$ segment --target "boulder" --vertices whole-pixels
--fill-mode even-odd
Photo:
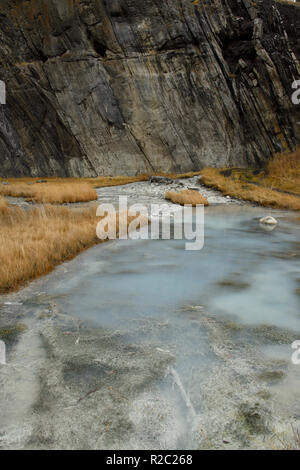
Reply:
[[[149,179],[150,183],[161,184],[173,184],[174,182],[174,180],[167,177],[157,176],[151,176]]]

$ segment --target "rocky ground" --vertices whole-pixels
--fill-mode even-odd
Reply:
[[[165,194],[169,191],[180,191],[186,189],[190,189],[200,191],[202,195],[208,199],[209,204],[227,204],[240,202],[229,197],[225,197],[219,192],[205,187],[201,182],[199,176],[194,176],[196,177],[181,179],[153,178],[152,181],[135,183],[124,186],[101,188],[97,190],[99,202],[105,202],[117,204],[119,196],[128,196],[128,204],[140,203],[148,206],[152,204],[166,204],[171,208],[175,206],[165,199]]]

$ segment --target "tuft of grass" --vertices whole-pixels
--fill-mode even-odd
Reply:
[[[16,207],[8,207],[8,211],[0,214],[0,293],[12,291],[24,286],[27,282],[48,273],[58,265],[74,257],[84,250],[102,241],[96,236],[96,227],[101,218],[96,216],[96,206],[82,209],[71,209],[67,207],[47,205],[26,210]],[[117,221],[117,233],[119,226],[120,218],[128,214],[118,214]],[[128,215],[127,221],[129,225],[136,217]]]
[[[182,190],[179,192],[174,192],[170,191],[165,194],[165,200],[169,200],[175,204],[185,205],[186,204],[193,205],[191,206],[203,205],[207,206],[208,204],[208,199],[201,195],[201,193],[195,190]]]
[[[85,202],[97,200],[97,192],[89,184],[80,182],[64,183],[64,184],[53,182],[41,184],[36,183],[30,184],[22,183],[14,183],[14,182],[5,186],[0,186],[0,193],[2,196],[23,197],[30,201],[41,203],[54,203],[61,204],[66,203]]]
[[[260,171],[246,170],[234,168],[230,169],[225,169],[207,168],[202,171],[202,182],[208,187],[219,190],[224,194],[247,201],[251,201],[263,206],[284,209],[300,211],[300,151],[289,154],[280,154],[275,156],[264,170]]]
[[[14,341],[17,337],[25,331],[26,331],[27,327],[24,324],[18,323],[12,327],[10,326],[2,328],[1,326],[0,331],[0,340],[7,342],[5,343]]]
[[[279,435],[280,434],[275,434],[275,436],[280,444],[281,448],[280,450],[292,451],[293,450],[300,450],[300,434],[299,429],[295,429],[293,425],[291,425],[291,430],[292,431],[288,430],[288,433]]]

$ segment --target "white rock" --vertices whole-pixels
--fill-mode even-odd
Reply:
[[[277,225],[278,223],[278,222],[275,218],[271,216],[266,216],[268,217],[265,217],[261,219],[260,218],[260,222],[261,224],[272,225]]]

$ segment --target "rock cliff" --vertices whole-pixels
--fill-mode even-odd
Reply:
[[[298,49],[293,27],[286,33],[288,21],[282,17],[278,4],[269,0],[0,0],[0,79],[6,82],[8,103],[0,107],[0,172],[1,176],[28,175],[93,176],[99,174],[131,174],[158,171],[186,171],[199,169],[205,165],[218,166],[260,166],[275,152],[292,148],[300,141],[300,108],[291,103],[292,82],[299,78]],[[299,8],[290,5],[293,17],[300,16]]]

